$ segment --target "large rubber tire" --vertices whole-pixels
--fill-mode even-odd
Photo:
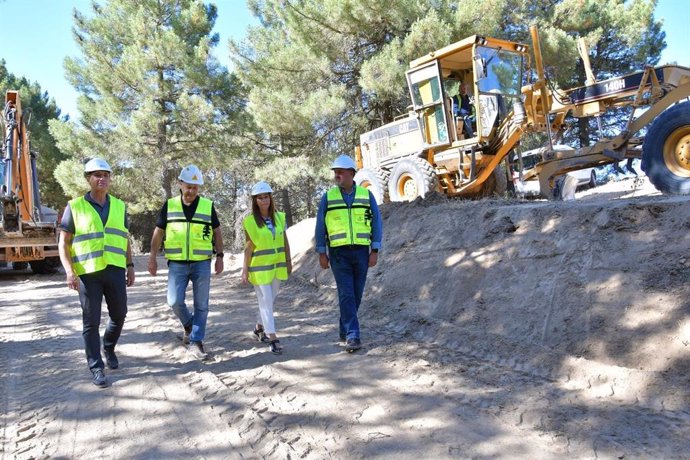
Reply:
[[[652,184],[661,192],[667,194],[690,194],[690,102],[684,102],[675,105],[659,115],[649,129],[644,141],[641,167]]]
[[[597,185],[597,178],[596,171],[593,169],[592,168],[590,175],[590,180],[588,184],[588,188],[595,188]]]
[[[378,168],[374,170],[367,168],[362,168],[355,174],[354,180],[357,184],[370,190],[375,198],[377,203],[380,204],[389,201],[388,196],[388,182],[389,172]]]
[[[428,193],[437,189],[438,185],[438,181],[433,166],[424,159],[414,157],[400,160],[392,169],[388,183],[388,189],[390,200],[394,202],[407,201],[411,201],[419,197],[423,197]]]
[[[500,163],[494,170],[487,180],[481,185],[480,197],[505,196],[508,189],[508,180],[505,169]]]
[[[575,200],[576,198],[575,194],[577,189],[578,180],[574,177],[568,174],[563,174],[556,179],[555,183],[555,187],[552,191],[552,198],[556,200],[561,200],[565,201],[570,200]]]
[[[32,271],[36,274],[52,274],[57,272],[61,264],[59,257],[49,257],[41,260],[31,261],[30,264]]]

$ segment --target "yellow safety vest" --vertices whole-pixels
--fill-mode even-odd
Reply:
[[[348,207],[343,198],[342,193],[339,187],[334,187],[327,191],[327,204],[325,222],[330,247],[335,247],[347,245],[360,245],[369,246],[371,242],[371,226],[372,216],[369,191],[365,187],[355,186],[355,194],[352,206]]]
[[[70,249],[70,254],[75,272],[78,275],[93,273],[104,269],[109,265],[126,268],[126,255],[129,231],[125,226],[125,203],[109,194],[109,210],[108,217],[104,226],[100,216],[91,203],[82,197],[71,200],[69,204],[72,214],[75,230]]]
[[[167,211],[166,232],[164,245],[165,257],[170,260],[177,261],[199,261],[211,259],[213,252],[213,231],[211,227],[212,221],[211,217],[213,201],[200,197],[195,213],[191,221],[187,221],[182,206],[182,196],[169,199],[167,203]]]
[[[275,212],[276,218],[273,224],[275,231],[275,236],[266,225],[259,227],[252,213],[243,219],[243,226],[255,246],[250,261],[248,269],[248,277],[250,282],[255,285],[265,285],[270,284],[276,278],[280,280],[287,280],[288,278],[284,241],[285,219],[285,214],[281,212]]]

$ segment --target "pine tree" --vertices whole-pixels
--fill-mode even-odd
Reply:
[[[661,22],[655,20],[653,15],[657,0],[637,0],[630,2],[619,0],[592,1],[564,0],[555,7],[551,17],[545,18],[552,25],[550,37],[554,36],[553,30],[559,30],[558,47],[550,46],[545,57],[550,64],[550,73],[556,82],[563,88],[570,88],[585,85],[585,73],[583,61],[577,53],[576,43],[577,37],[583,37],[588,44],[591,65],[597,79],[601,80],[643,70],[646,64],[653,65],[658,63],[661,52],[666,45]],[[623,124],[630,116],[630,107],[623,110],[610,110],[602,117],[604,130],[601,135],[609,136],[623,128]],[[591,132],[597,132],[595,120],[591,118],[580,118],[574,128],[569,142],[574,142],[576,137],[580,146],[590,145]]]
[[[57,120],[60,116],[60,111],[55,102],[41,87],[38,82],[32,82],[24,77],[19,77],[8,71],[4,60],[0,60],[0,93],[3,101],[7,90],[15,90],[19,91],[24,113],[30,121],[28,128],[30,135],[29,141],[31,150],[37,154],[37,165],[41,203],[45,206],[60,210],[64,205],[67,199],[53,174],[56,166],[67,157],[57,148],[56,143],[49,131],[48,124],[50,120]]]
[[[395,116],[405,112],[409,99],[404,74],[411,60],[473,34],[481,34],[530,43],[529,24],[539,24],[549,76],[561,89],[576,86],[584,81],[584,72],[576,48],[577,37],[584,36],[595,54],[592,63],[600,78],[642,68],[643,64],[656,62],[664,45],[660,24],[652,19],[656,0],[604,0],[565,0],[550,2],[531,0],[469,0],[461,2],[446,0],[391,0],[384,3],[360,0],[251,0],[250,6],[262,25],[252,29],[244,43],[230,43],[231,52],[239,77],[249,89],[249,107],[258,125],[265,133],[273,151],[265,149],[267,161],[280,165],[283,157],[297,158],[308,166],[289,180],[324,169],[329,159],[339,153],[351,153],[361,133],[391,121]],[[319,183],[323,176],[314,175],[312,179]]]
[[[74,159],[58,168],[58,175],[65,188],[74,191],[74,176],[79,171],[81,160],[100,155],[115,164],[119,178],[114,185],[114,192],[128,201],[132,212],[156,209],[167,198],[177,193],[176,179],[181,168],[190,163],[197,164],[210,178],[228,173],[228,166],[240,148],[238,134],[243,130],[243,101],[239,82],[210,54],[210,49],[218,43],[218,36],[211,33],[217,14],[215,6],[192,0],[109,0],[102,5],[94,2],[90,16],[74,11],[74,35],[82,56],[65,58],[65,67],[68,79],[80,93],[78,104],[80,122],[56,122],[51,124],[51,131],[57,139],[60,149],[71,154]]]

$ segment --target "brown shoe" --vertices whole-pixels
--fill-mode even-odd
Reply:
[[[205,351],[202,342],[195,342],[197,341],[189,343],[188,349],[193,356],[200,360],[207,359],[208,355]]]
[[[345,349],[348,353],[352,353],[353,352],[361,349],[362,347],[360,339],[356,338],[357,339],[348,339],[346,345]]]
[[[186,345],[190,343],[190,337],[192,330],[192,324],[187,325],[189,326],[183,326],[184,332],[183,331],[182,343]]]

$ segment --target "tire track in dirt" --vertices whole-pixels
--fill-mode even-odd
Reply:
[[[385,315],[365,297],[361,318],[365,349],[347,355],[337,343],[337,308],[332,287],[316,287],[305,276],[296,276],[281,289],[276,310],[277,328],[286,352],[276,357],[251,337],[256,307],[252,289],[239,284],[236,270],[213,280],[206,346],[212,357],[203,363],[192,358],[177,338],[182,328],[165,302],[165,275],[153,278],[137,273],[138,282],[130,291],[130,311],[118,350],[122,368],[107,372],[113,386],[103,391],[92,386],[85,371],[78,299],[66,300],[61,277],[52,305],[23,294],[20,302],[0,311],[1,318],[23,312],[21,302],[31,302],[30,309],[48,311],[44,317],[37,313],[26,324],[10,317],[10,327],[1,331],[0,368],[4,376],[19,372],[11,388],[2,381],[3,407],[9,407],[8,391],[27,401],[12,413],[11,425],[3,423],[3,434],[15,435],[21,424],[24,450],[12,451],[19,458],[52,456],[74,458],[89,454],[102,457],[167,458],[186,456],[205,458],[364,458],[388,456],[399,458],[515,457],[648,457],[650,451],[667,458],[683,458],[688,452],[674,452],[671,446],[683,445],[688,420],[687,412],[663,409],[662,400],[621,403],[616,381],[597,381],[597,375],[576,376],[568,383],[560,356],[553,356],[547,347],[531,348],[496,333],[478,337],[469,329],[459,336],[456,324],[419,317],[413,320],[387,305]],[[30,382],[31,366],[6,361],[8,343],[20,344],[17,357],[41,355],[36,362],[48,369],[43,375],[65,387],[55,401],[31,404],[31,400],[43,398],[39,385],[22,393],[21,381]],[[634,423],[646,432],[633,441],[625,429]],[[600,391],[608,384],[616,391],[612,397]],[[9,459],[9,444],[3,444],[3,451]],[[21,288],[34,291],[39,284]]]
[[[387,325],[394,335],[389,336],[381,335],[381,343],[370,352],[378,354],[385,362],[408,368],[404,375],[423,384],[439,386],[452,403],[488,413],[525,430],[540,429],[563,433],[566,443],[562,446],[569,455],[618,456],[623,455],[646,456],[651,450],[666,458],[685,458],[686,453],[679,452],[670,446],[681,444],[690,428],[690,415],[687,411],[666,409],[660,404],[650,404],[639,400],[632,404],[615,398],[615,391],[604,397],[598,396],[597,410],[591,408],[591,397],[586,386],[568,388],[563,384],[568,382],[557,370],[552,370],[548,359],[540,365],[534,365],[534,359],[519,360],[514,357],[501,359],[501,351],[481,350],[481,341],[467,337],[465,341],[474,345],[463,345],[451,338],[453,333],[446,324],[428,322],[412,327],[408,321],[400,320]],[[477,389],[510,388],[507,393],[493,392],[488,399],[484,392],[473,394],[451,390],[468,387]],[[592,428],[588,422],[592,419],[602,419],[605,423]],[[635,427],[635,439],[625,439],[631,426]],[[394,342],[405,342],[407,346],[390,347]]]
[[[60,298],[58,293],[62,285],[59,275],[25,278],[19,282],[21,289],[12,289],[14,304],[3,306],[3,324],[15,324],[9,336],[3,334],[0,358],[2,365],[0,370],[5,377],[2,388],[4,413],[3,427],[5,444],[3,451],[13,458],[33,458],[49,455],[52,447],[49,437],[44,436],[49,427],[54,426],[59,415],[61,405],[67,400],[67,386],[63,379],[74,355],[73,342],[62,337],[65,332],[62,322],[63,311],[61,304],[41,302],[39,298]],[[8,291],[2,289],[0,296],[7,297]]]

